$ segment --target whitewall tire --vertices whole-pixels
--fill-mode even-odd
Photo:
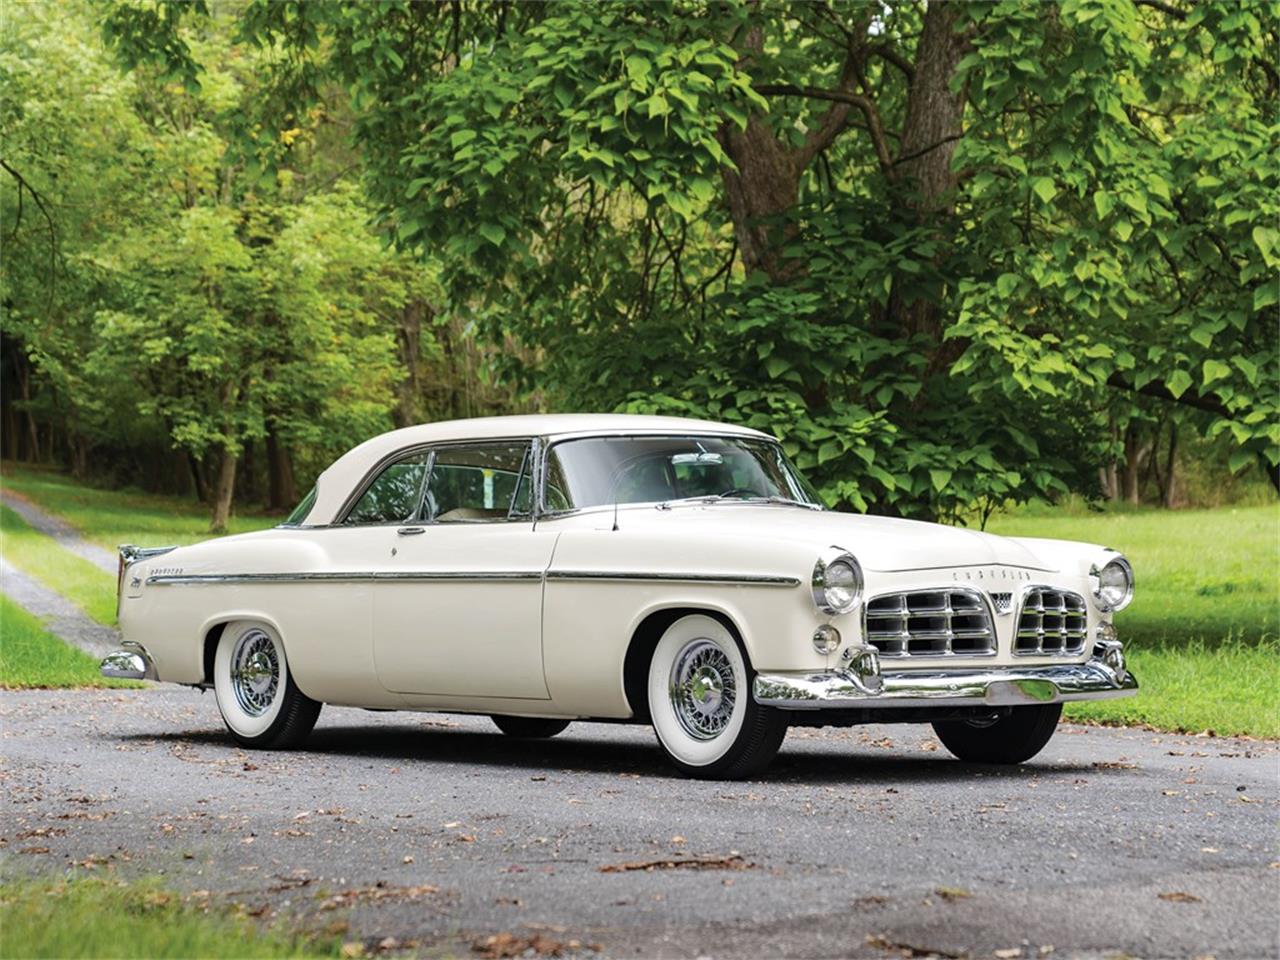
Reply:
[[[218,640],[214,661],[213,678],[216,701],[229,732],[241,745],[258,748],[283,748],[297,745],[311,732],[322,706],[299,691],[289,671],[283,642],[277,632],[267,624],[246,620],[227,623]]]
[[[659,743],[672,761],[686,775],[710,779],[739,779],[761,771],[772,760],[786,734],[787,718],[783,712],[757,704],[750,695],[753,673],[741,646],[727,626],[709,615],[693,614],[676,620],[660,638],[651,659],[647,686],[650,715]]]

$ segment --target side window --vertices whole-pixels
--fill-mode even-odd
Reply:
[[[531,446],[529,442],[499,442],[438,448],[427,490],[425,509],[429,518],[439,523],[506,520],[510,515],[528,514],[529,485],[524,476]]]
[[[383,469],[349,513],[344,524],[370,524],[404,522],[413,518],[418,508],[429,454],[421,452],[394,462]]]

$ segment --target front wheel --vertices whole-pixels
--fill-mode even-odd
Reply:
[[[544,739],[556,736],[569,726],[570,721],[559,719],[523,717],[504,715],[491,715],[491,719],[503,734],[518,739]]]
[[[275,630],[265,624],[251,621],[238,621],[226,624],[218,641],[214,665],[214,686],[216,701],[228,730],[236,741],[246,747],[269,749],[289,748],[300,744],[313,729],[322,704],[307,697],[296,686],[288,667],[283,644]]]
[[[1006,715],[989,722],[971,721],[940,721],[932,724],[936,734],[946,748],[961,761],[998,764],[1018,764],[1027,761],[1040,752],[1054,734],[1063,706],[1058,703],[1015,707]]]
[[[762,771],[772,760],[784,739],[788,725],[786,713],[757,704],[750,695],[751,672],[742,648],[727,627],[710,616],[692,615],[679,619],[667,629],[654,650],[649,669],[648,696],[650,714],[659,743],[677,768],[688,776],[705,779],[741,779]]]

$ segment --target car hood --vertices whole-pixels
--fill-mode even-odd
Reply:
[[[622,528],[635,524],[677,524],[686,529],[704,529],[708,535],[737,534],[765,540],[809,541],[817,549],[836,545],[853,553],[865,569],[884,572],[963,566],[1004,565],[1044,571],[1057,569],[1021,543],[988,533],[940,524],[868,515],[810,510],[792,506],[772,504],[725,503],[721,504],[677,504],[668,509],[629,510],[622,516]]]

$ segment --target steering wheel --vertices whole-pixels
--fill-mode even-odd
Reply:
[[[764,494],[749,488],[733,488],[716,495],[720,498],[728,498],[739,496],[764,499]]]

